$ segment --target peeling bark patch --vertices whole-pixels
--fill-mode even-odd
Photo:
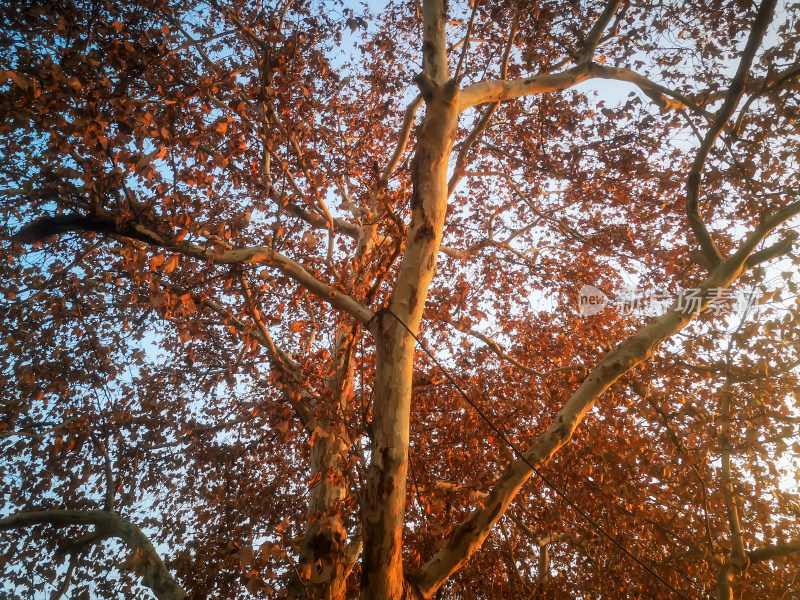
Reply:
[[[451,535],[451,536],[446,545],[451,548],[456,548],[462,546],[462,540],[473,535],[476,530],[476,526],[471,520],[466,522],[461,526],[456,528]]]
[[[435,232],[433,226],[426,220],[419,228],[415,234],[415,239],[419,241],[424,242],[429,241],[435,238]]]
[[[416,287],[412,287],[410,290],[409,311],[413,313],[418,303],[418,297],[419,295]]]
[[[338,546],[329,536],[330,532],[320,532],[311,539],[309,544],[312,557],[315,559],[326,557],[332,553]]]
[[[498,502],[494,506],[489,514],[489,521],[494,522],[499,516],[502,511],[503,513],[503,508],[502,504]]]

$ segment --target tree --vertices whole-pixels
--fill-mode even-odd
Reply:
[[[390,2],[379,10],[343,3],[146,0],[119,4],[71,1],[7,4],[2,27],[2,337],[2,451],[4,591],[31,597],[288,598],[513,598],[794,597],[800,560],[797,427],[798,337],[797,273],[799,32],[797,3],[729,1],[447,2]],[[619,289],[629,278],[644,292],[671,291],[661,313],[628,311],[618,304],[581,312],[582,286]],[[747,289],[760,310],[728,315],[724,303]]]

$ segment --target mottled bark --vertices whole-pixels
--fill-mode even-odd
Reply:
[[[423,44],[423,72],[418,80],[426,106],[426,114],[420,130],[412,167],[413,189],[411,204],[412,216],[403,259],[387,310],[378,314],[371,324],[376,344],[376,387],[373,408],[371,459],[365,491],[363,512],[364,544],[362,563],[362,599],[402,598],[406,592],[402,562],[402,532],[404,523],[409,434],[409,421],[415,340],[409,333],[418,331],[429,286],[434,272],[446,214],[448,166],[458,115],[458,83],[448,80],[444,34],[445,4],[439,0],[428,0],[424,5]]]
[[[323,405],[319,407],[311,455],[309,500],[306,529],[301,547],[299,571],[304,583],[294,582],[290,590],[290,597],[331,600],[339,600],[345,597],[347,575],[349,568],[347,532],[340,513],[340,504],[347,494],[347,454],[350,442],[342,417],[351,401],[353,392],[353,359],[352,344],[357,332],[357,325],[349,319],[339,327],[333,349],[333,363],[326,387],[330,397],[323,397]]]

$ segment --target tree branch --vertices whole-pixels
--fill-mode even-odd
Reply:
[[[71,553],[67,570],[61,582],[52,595],[51,600],[61,600],[68,590],[71,584],[75,570],[77,566],[80,556],[78,553]]]
[[[475,330],[450,321],[447,322],[458,330],[480,340],[493,351],[496,355],[512,364],[517,368],[528,374],[542,378],[546,378],[557,373],[571,371],[581,370],[585,367],[578,365],[570,365],[561,367],[557,367],[544,372],[528,367],[506,353],[493,338]]]
[[[639,382],[634,382],[631,388],[639,397],[645,400],[659,417],[662,425],[666,431],[670,440],[678,451],[685,457],[686,461],[694,473],[699,483],[703,502],[704,520],[706,539],[708,546],[707,550],[709,554],[713,553],[715,544],[712,534],[709,513],[709,507],[707,487],[705,482],[695,461],[685,447],[677,433],[673,429],[670,424],[670,417],[661,408],[655,400],[649,390],[644,385]]]
[[[547,74],[512,80],[500,80],[484,81],[472,84],[462,89],[459,98],[458,111],[462,112],[469,108],[488,102],[500,102],[529,95],[562,90],[572,87],[591,78],[591,63],[586,63],[556,74]]]
[[[461,92],[459,103],[460,112],[477,105],[489,102],[499,102],[531,95],[564,90],[591,79],[608,79],[628,82],[634,84],[663,110],[667,110],[685,106],[695,113],[709,119],[711,115],[686,96],[654,82],[630,69],[601,65],[591,62],[583,62],[567,70],[552,74],[544,74],[520,79],[484,81],[467,86]]]
[[[238,265],[265,263],[277,269],[332,306],[349,314],[362,324],[368,324],[374,315],[373,311],[359,303],[351,297],[320,281],[297,262],[267,247],[259,246],[240,248],[217,252],[190,242],[179,242],[172,238],[157,232],[143,225],[134,223],[119,223],[113,217],[101,217],[74,215],[62,215],[51,217],[43,217],[22,228],[15,236],[15,240],[30,243],[50,236],[72,231],[89,231],[125,237],[174,251],[195,258],[202,259],[221,264]]]
[[[782,239],[770,246],[754,253],[748,258],[746,265],[748,268],[768,261],[786,254],[791,251],[793,245],[800,236],[800,233],[793,231],[789,231]]]
[[[800,538],[786,543],[768,546],[747,552],[747,556],[751,563],[755,563],[767,561],[786,556],[800,552]]]
[[[655,82],[640,74],[630,69],[622,67],[613,67],[591,63],[591,70],[594,78],[622,81],[634,84],[663,111],[685,107],[694,113],[710,121],[714,119],[712,115],[689,97]]]
[[[584,44],[584,48],[579,57],[577,62],[579,63],[591,61],[606,28],[622,3],[622,0],[610,0],[586,37]]]
[[[485,130],[499,105],[501,102],[492,102],[486,108],[484,112],[475,124],[472,130],[462,144],[457,157],[453,174],[448,182],[448,197],[452,194],[459,181],[463,177],[467,154],[471,148]],[[500,79],[505,80],[507,76],[508,63],[518,25],[518,17],[512,25],[501,61],[500,70]],[[476,1],[475,8],[477,9],[478,3]]]
[[[313,391],[306,384],[306,377],[301,367],[284,350],[277,346],[263,323],[250,295],[249,285],[243,290],[256,325],[255,329],[234,315],[227,309],[204,295],[196,294],[185,288],[160,280],[161,284],[181,294],[190,293],[194,301],[205,306],[219,315],[239,331],[250,336],[267,349],[268,356],[273,367],[280,371],[290,384],[300,387],[301,396],[305,401],[314,399]],[[296,399],[290,394],[286,394],[287,400],[304,426],[311,422],[313,415],[310,407]],[[203,432],[212,432],[243,421],[253,417],[248,416],[221,425],[205,428]]]
[[[371,195],[370,205],[370,209],[374,216],[377,212],[377,200],[382,191],[386,187],[391,176],[397,167],[409,141],[413,124],[418,109],[424,99],[420,93],[410,102],[405,111],[403,120],[398,137],[398,141],[394,151]]]
[[[723,104],[706,134],[696,154],[687,180],[686,193],[686,211],[689,224],[699,244],[705,258],[711,268],[719,264],[723,257],[707,229],[699,209],[699,200],[702,175],[706,160],[718,137],[733,114],[745,89],[745,82],[756,53],[772,17],[777,0],[764,0],[759,8],[746,45],[742,53],[738,68],[729,88]]]
[[[474,24],[474,22],[481,0],[474,0],[472,9],[463,41],[464,47],[460,55],[455,72],[454,77],[457,81],[460,76],[463,64],[469,49],[470,38]]]
[[[7,437],[19,436],[22,437],[29,437],[40,440],[46,435],[68,426],[78,419],[71,417],[59,423],[43,422],[45,423],[34,423],[26,424],[21,430],[8,430],[0,431],[0,439]],[[38,427],[49,427],[46,430],[39,432],[32,431]]]
[[[734,255],[718,265],[698,288],[698,295],[702,300],[692,313],[676,301],[663,315],[654,319],[632,336],[622,342],[601,359],[555,417],[546,431],[498,481],[481,507],[474,509],[470,516],[454,529],[436,555],[410,577],[422,598],[430,598],[446,579],[459,568],[481,545],[494,525],[509,507],[514,497],[536,468],[547,462],[572,436],[575,430],[601,395],[626,372],[649,358],[660,343],[682,329],[700,312],[708,306],[714,295],[713,290],[726,289],[745,272],[745,262],[752,252],[774,228],[800,212],[800,202],[796,202],[768,217],[752,232]]]
[[[64,527],[72,525],[94,525],[107,536],[123,540],[134,555],[134,560],[140,566],[144,585],[150,588],[158,600],[182,600],[188,596],[171,575],[150,541],[136,526],[126,519],[114,513],[102,510],[73,511],[69,510],[53,510],[51,511],[21,512],[0,520],[0,531],[29,527],[40,524],[48,524],[58,527]]]

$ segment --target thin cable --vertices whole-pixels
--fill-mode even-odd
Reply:
[[[430,533],[430,529],[427,515],[425,511],[425,508],[422,504],[416,477],[412,462],[410,456],[410,451],[409,453],[409,470],[412,478],[412,482],[414,487],[416,500],[420,507],[425,525],[426,533],[426,541],[428,548],[429,556],[432,557],[434,553]]]
[[[600,533],[620,549],[623,553],[684,600],[691,600],[655,571],[645,562],[630,551],[616,539],[607,532],[591,517],[574,503],[566,494],[551,481],[519,451],[515,444],[508,439],[504,432],[500,430],[479,406],[471,399],[440,362],[427,347],[426,343],[413,333],[403,321],[389,309],[383,309],[392,316],[415,340],[427,355],[442,372],[448,380],[465,400],[487,424],[494,433],[510,448],[514,455],[528,465],[533,472],[541,478],[544,483],[572,509]],[[696,583],[692,582],[701,592],[706,593]]]

